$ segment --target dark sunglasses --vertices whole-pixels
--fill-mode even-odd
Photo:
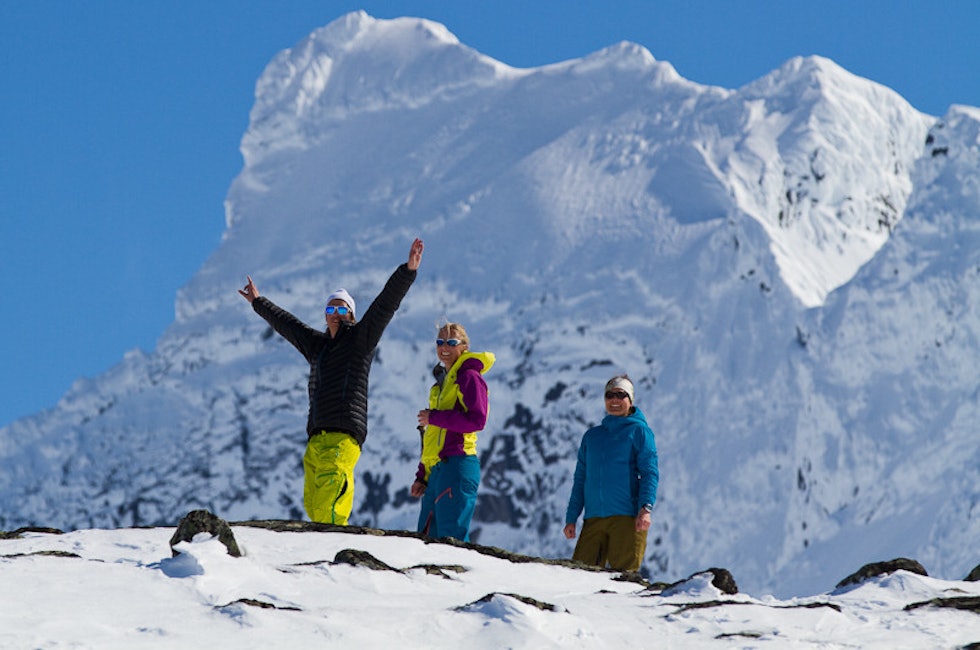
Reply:
[[[437,347],[447,345],[451,347],[455,347],[464,344],[462,340],[454,338],[448,339],[437,338],[436,343]]]
[[[349,307],[343,306],[339,306],[327,305],[324,312],[328,315],[335,313],[342,315],[347,315],[350,311]]]
[[[617,399],[621,400],[625,399],[629,397],[628,393],[624,391],[605,391],[605,399]]]

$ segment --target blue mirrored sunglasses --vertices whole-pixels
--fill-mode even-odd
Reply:
[[[328,315],[335,313],[335,312],[340,315],[345,315],[349,313],[350,309],[345,306],[339,306],[327,305],[324,312]]]
[[[448,339],[437,338],[436,343],[437,347],[447,345],[451,347],[455,347],[462,344],[463,342],[462,340],[454,338]]]

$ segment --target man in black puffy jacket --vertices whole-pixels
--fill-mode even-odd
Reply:
[[[309,384],[308,444],[304,456],[304,506],[311,521],[346,525],[353,507],[354,469],[367,434],[368,377],[375,350],[385,329],[415,279],[424,248],[421,239],[414,239],[406,263],[398,267],[362,318],[356,319],[354,300],[346,290],[340,289],[329,295],[325,311],[326,331],[315,330],[259,294],[251,278],[240,293],[269,324],[301,353],[310,365]]]

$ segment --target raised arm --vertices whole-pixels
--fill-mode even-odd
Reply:
[[[247,275],[247,283],[244,288],[237,291],[251,304],[253,310],[271,325],[274,330],[282,336],[301,352],[310,363],[318,353],[321,347],[317,342],[323,335],[305,324],[288,312],[280,308],[266,298],[261,296],[251,277]]]
[[[363,344],[369,349],[374,349],[381,337],[384,330],[393,317],[406,293],[415,279],[421,260],[424,245],[421,239],[416,238],[411,245],[408,259],[406,263],[399,265],[382,290],[359,320],[359,329]]]

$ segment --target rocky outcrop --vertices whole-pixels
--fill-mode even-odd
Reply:
[[[980,581],[980,564],[973,568],[971,572],[964,578],[964,581]]]
[[[905,606],[904,610],[908,611],[924,607],[933,607],[957,609],[976,613],[980,614],[980,597],[974,596],[965,596],[961,597],[937,598],[931,600],[913,603]]]
[[[22,527],[12,531],[0,531],[0,539],[14,539],[22,537],[24,533],[62,534],[65,532],[56,528],[38,527]]]
[[[553,604],[537,600],[533,598],[512,593],[506,593],[494,592],[486,595],[474,602],[455,608],[455,611],[478,611],[482,606],[493,604],[495,600],[501,600],[507,598],[512,598],[522,603],[536,608],[542,611],[557,612],[561,612],[566,610]]]
[[[848,576],[839,582],[835,587],[840,588],[847,586],[859,584],[873,577],[890,574],[901,569],[925,576],[929,575],[918,561],[906,558],[897,558],[889,561],[871,563],[865,565],[856,572]]]
[[[173,557],[177,556],[180,552],[174,547],[181,542],[191,542],[197,534],[205,533],[217,537],[222,544],[227,548],[229,555],[240,558],[241,552],[228,523],[207,510],[196,510],[190,512],[182,519],[170,541]]]

